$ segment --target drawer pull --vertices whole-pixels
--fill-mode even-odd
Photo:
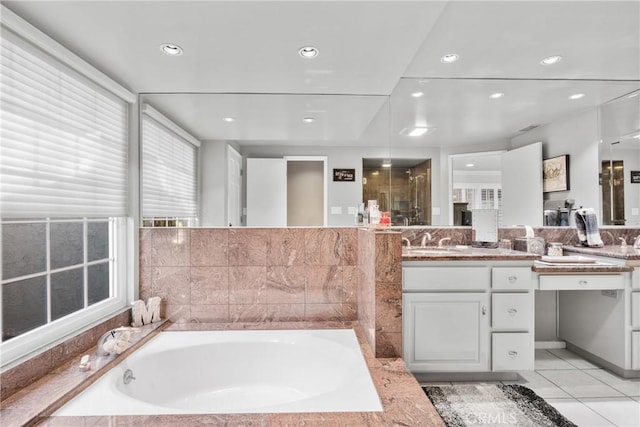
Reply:
[[[511,283],[515,283],[517,280],[517,276],[512,275],[508,277],[508,281]]]
[[[508,310],[509,315],[514,316],[517,314],[518,310],[514,308],[512,308]]]
[[[587,280],[580,280],[579,283],[579,285],[585,287],[583,286],[587,286],[587,282],[588,284]]]
[[[481,311],[482,315],[486,315],[487,311],[487,310],[486,306],[482,306]]]
[[[509,357],[513,358],[517,358],[518,354],[518,353],[519,352],[515,351],[512,350],[508,352]]]

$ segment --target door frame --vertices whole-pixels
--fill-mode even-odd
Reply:
[[[323,226],[327,226],[328,222],[328,184],[327,180],[328,174],[328,156],[283,156],[284,160],[288,162],[291,161],[310,161],[323,162]]]

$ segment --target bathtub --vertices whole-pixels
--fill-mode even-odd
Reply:
[[[353,329],[328,329],[322,330],[163,331],[56,412],[55,416],[249,413],[320,412],[364,412],[383,411]]]

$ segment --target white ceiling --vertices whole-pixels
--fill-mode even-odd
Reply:
[[[640,1],[521,1],[499,2],[475,1],[176,1],[3,1],[4,5],[133,91],[151,95],[146,100],[201,139],[232,139],[244,144],[386,145],[391,134],[394,146],[444,146],[480,144],[512,137],[524,126],[547,123],[569,113],[594,106],[640,88]],[[438,129],[418,139],[398,135],[401,129],[425,123]],[[180,58],[162,55],[158,45],[167,42],[178,44],[186,51]],[[315,60],[304,60],[296,52],[304,45],[315,45],[321,53]],[[554,66],[541,66],[540,59],[558,53],[564,59]],[[461,60],[452,64],[441,64],[441,55],[456,52]],[[567,95],[580,92],[587,95],[578,101],[567,101]],[[488,94],[499,91],[506,94],[499,100],[488,99]],[[301,117],[315,116],[313,124],[302,124]],[[221,117],[235,116],[236,122],[226,124]],[[418,90],[425,93],[420,99],[409,96]]]

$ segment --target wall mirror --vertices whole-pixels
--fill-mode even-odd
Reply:
[[[636,226],[640,225],[640,91],[636,91],[606,103],[599,107],[599,127],[601,135],[599,158],[600,173],[599,178],[602,221],[604,225]]]

